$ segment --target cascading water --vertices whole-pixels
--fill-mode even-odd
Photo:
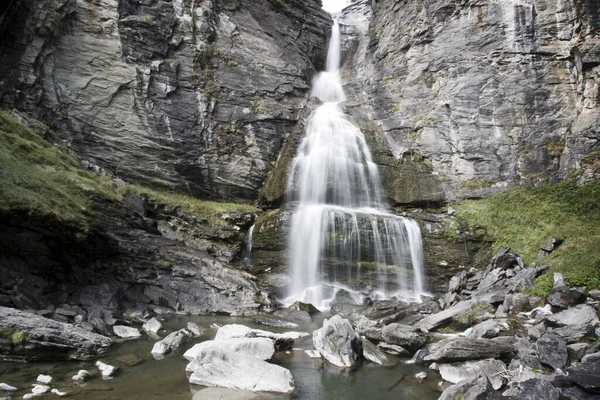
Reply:
[[[360,297],[361,293],[377,298],[397,297],[402,299],[418,301],[424,289],[423,258],[420,229],[415,221],[396,216],[387,211],[388,205],[383,201],[379,174],[361,131],[346,118],[340,104],[345,98],[340,75],[340,35],[338,22],[334,20],[327,58],[326,71],[319,73],[313,82],[312,95],[324,102],[310,117],[306,133],[292,164],[287,188],[288,200],[296,205],[291,221],[290,244],[290,265],[291,283],[285,304],[298,300],[314,304],[318,308],[327,309],[337,290],[343,288]]]

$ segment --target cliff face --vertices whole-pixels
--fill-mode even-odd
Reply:
[[[598,107],[600,74],[600,4],[597,0],[454,1],[439,0],[407,1],[381,0],[377,2],[359,1],[343,11],[346,90],[350,93],[349,109],[366,132],[390,197],[395,204],[413,204],[485,196],[517,183],[534,184],[547,180],[554,181],[566,177],[573,169],[586,168],[579,160],[600,148],[600,111]]]
[[[330,19],[314,0],[234,0],[220,1],[149,0],[140,2],[132,0],[13,0],[0,8],[0,106],[28,112],[48,123],[76,152],[90,163],[130,180],[172,188],[205,198],[251,200],[255,198],[272,161],[276,158],[284,138],[293,128],[304,105],[311,76],[322,65]]]

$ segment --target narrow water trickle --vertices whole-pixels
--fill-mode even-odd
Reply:
[[[346,116],[341,105],[345,98],[340,75],[340,34],[338,21],[334,21],[328,52],[326,71],[320,72],[314,80],[311,94],[324,102],[311,115],[305,136],[292,163],[287,189],[288,202],[294,207],[289,238],[291,283],[284,303],[288,304],[298,300],[314,304],[318,308],[327,309],[339,288],[346,289],[358,300],[366,296],[377,299],[395,297],[400,299],[418,301],[424,290],[423,257],[420,228],[415,221],[391,214],[384,199],[378,169],[372,158],[363,134]]]

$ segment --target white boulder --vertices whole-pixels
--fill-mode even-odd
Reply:
[[[291,393],[295,387],[294,379],[290,371],[282,367],[251,357],[220,348],[211,347],[201,351],[194,360],[196,367],[189,380],[191,384],[212,387],[221,387],[233,389],[238,389],[262,392]]]
[[[113,328],[113,332],[119,337],[127,339],[132,339],[141,337],[141,335],[140,331],[136,328],[126,326],[122,325],[114,325]]]
[[[142,327],[143,330],[150,333],[157,333],[161,328],[162,330],[162,325],[160,321],[153,317],[145,323]]]
[[[212,340],[206,341],[195,345],[184,353],[183,357],[191,361],[195,359],[198,354],[203,350],[212,347],[217,347],[262,360],[268,360],[272,359],[276,352],[275,343],[272,339],[264,338],[232,338],[234,339]]]
[[[339,367],[351,367],[355,365],[358,359],[359,339],[348,320],[342,319],[338,314],[328,320],[324,320],[323,327],[313,332],[313,346],[324,358],[332,364]]]

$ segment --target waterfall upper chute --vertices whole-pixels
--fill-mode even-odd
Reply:
[[[345,98],[340,76],[340,37],[339,24],[335,20],[329,47],[326,71],[320,73],[314,80],[311,94],[324,102],[311,115],[304,138],[292,163],[287,188],[287,198],[295,208],[291,219],[290,246],[290,270],[291,282],[286,304],[298,300],[310,303],[321,309],[328,308],[337,290],[343,288],[359,299],[368,295],[377,298],[395,297],[407,300],[419,300],[424,289],[423,258],[420,229],[416,222],[390,213],[384,200],[377,166],[373,161],[363,133],[346,117],[340,104]]]

